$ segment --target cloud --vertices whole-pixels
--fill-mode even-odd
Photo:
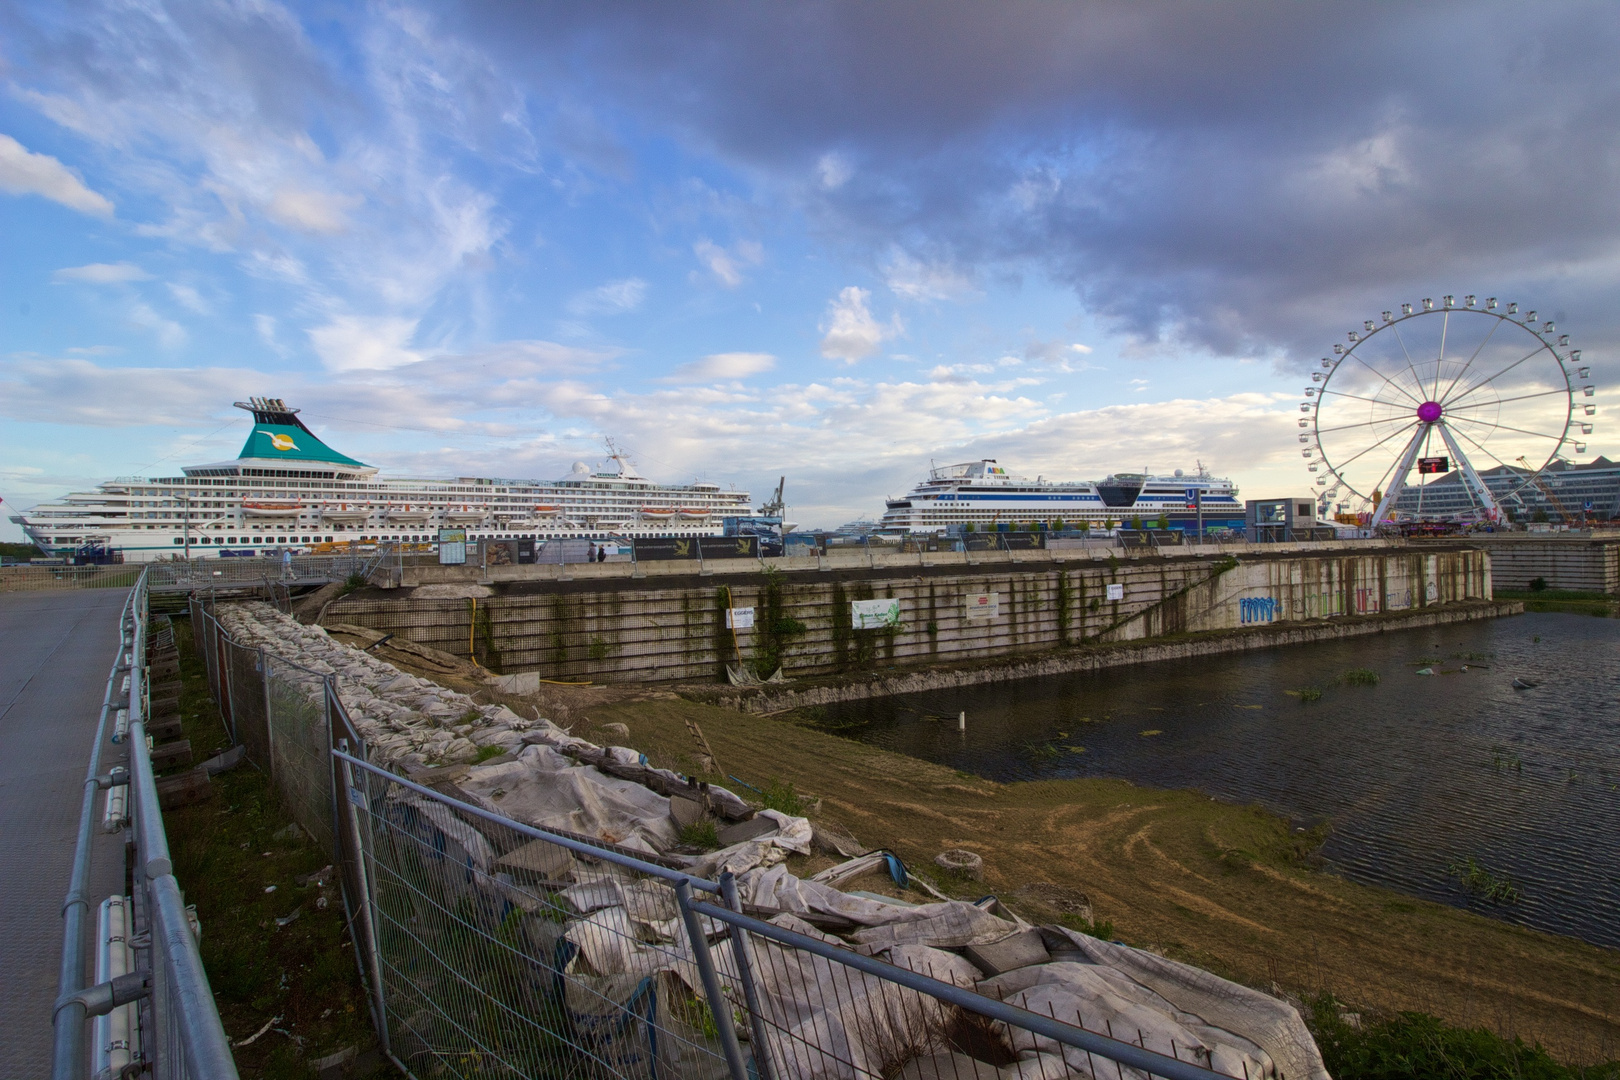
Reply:
[[[63,268],[53,272],[53,280],[60,282],[79,282],[93,284],[114,284],[150,280],[151,275],[137,265],[127,262],[112,263],[94,263],[76,267]]]
[[[578,316],[622,314],[633,310],[640,306],[646,295],[648,282],[636,277],[632,277],[606,283],[593,289],[574,295],[566,305],[569,312]]]
[[[922,301],[961,301],[979,295],[979,291],[967,274],[948,264],[925,263],[897,249],[893,253],[884,271],[888,287],[896,294],[911,300]]]
[[[869,291],[851,285],[843,289],[830,304],[820,329],[824,335],[821,345],[821,355],[830,359],[839,359],[852,363],[876,353],[883,342],[898,335],[904,328],[897,314],[888,325],[878,323],[868,308]]]
[[[108,199],[87,187],[77,173],[52,156],[28,150],[10,136],[0,134],[0,189],[14,195],[32,194],[41,196],[82,213],[100,217],[112,217],[115,207]]]
[[[344,232],[351,226],[346,212],[361,201],[357,198],[324,192],[284,188],[275,193],[265,208],[267,215],[279,223],[299,231],[312,234],[332,234]]]
[[[822,187],[828,191],[836,190],[846,184],[853,175],[853,166],[841,155],[834,153],[822,154],[817,163],[816,170],[817,177]]]
[[[178,303],[197,314],[206,315],[211,313],[211,309],[194,287],[188,285],[172,283],[167,283],[168,290]]]
[[[732,352],[713,354],[676,368],[665,381],[687,383],[699,383],[742,379],[774,369],[777,357],[767,353]]]
[[[137,303],[130,310],[129,319],[132,324],[154,334],[162,346],[168,349],[177,349],[186,343],[188,335],[185,329],[178,323],[161,315],[145,303]]]
[[[420,362],[423,356],[407,347],[416,332],[419,320],[398,316],[336,316],[324,326],[309,329],[307,333],[315,350],[328,370],[339,373],[361,370],[386,370]]]
[[[744,280],[741,271],[743,267],[758,264],[763,261],[764,253],[762,246],[756,242],[747,240],[739,241],[730,251],[706,239],[699,239],[693,249],[699,260],[722,284],[729,288],[735,288]]]

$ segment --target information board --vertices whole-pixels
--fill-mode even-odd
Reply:
[[[726,614],[726,624],[728,629],[739,630],[751,629],[754,625],[755,611],[753,607],[744,607],[740,608],[728,608]]]
[[[896,598],[888,599],[856,600],[851,602],[851,614],[853,629],[880,629],[890,627],[897,627],[900,623],[900,601]]]
[[[993,619],[999,617],[999,594],[994,592],[986,593],[967,594],[965,598],[965,614],[968,619]]]
[[[439,532],[439,561],[441,565],[463,565],[466,561],[466,529],[441,528]]]
[[[1122,601],[1124,598],[1124,588],[1123,584],[1106,584],[1106,598],[1110,601]]]

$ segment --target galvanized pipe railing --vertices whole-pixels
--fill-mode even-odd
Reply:
[[[72,879],[64,910],[64,942],[60,993],[54,1014],[55,1035],[52,1080],[80,1080],[88,1074],[84,1032],[87,1019],[134,1000],[150,997],[154,1030],[143,1039],[143,1052],[150,1055],[145,1063],[158,1076],[198,1076],[234,1080],[238,1075],[172,866],[146,735],[147,574],[143,571],[126,604],[119,658],[110,676],[87,777]],[[95,791],[124,778],[97,774],[107,718],[120,674],[127,674],[130,768],[128,773],[130,826],[135,840],[135,882],[146,903],[135,905],[145,924],[135,928],[149,950],[146,968],[93,987],[84,986],[91,825]]]

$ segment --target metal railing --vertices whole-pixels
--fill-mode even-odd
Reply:
[[[124,1046],[93,1046],[99,1073],[112,1064],[113,1053],[122,1053],[120,1072],[148,1067],[158,1080],[187,1077],[234,1078],[237,1073],[198,949],[197,934],[174,875],[147,741],[148,657],[147,575],[139,575],[122,615],[120,652],[110,673],[86,780],[69,891],[64,904],[64,940],[58,997],[54,1012],[53,1079],[76,1080],[87,1075],[86,1020],[123,1009]],[[125,900],[133,968],[87,988],[84,979],[92,816],[96,790],[127,785],[128,824],[133,857],[131,896]],[[130,769],[101,776],[98,769],[109,714],[126,694]],[[130,1061],[137,1038],[143,1061]]]
[[[201,598],[192,599],[195,636],[228,720],[302,825],[316,820],[329,831],[351,937],[382,1049],[408,1076],[614,1077],[629,1080],[788,1080],[892,1076],[915,1060],[923,1075],[974,1079],[994,1073],[985,1056],[1017,1067],[1032,1080],[1084,1075],[1202,1080],[1262,1072],[1232,1066],[1222,1073],[1195,1037],[1181,1043],[1086,1028],[1085,1017],[1048,1015],[974,991],[967,960],[934,951],[964,971],[911,970],[904,949],[884,960],[832,938],[811,936],[807,925],[741,904],[731,874],[707,881],[674,861],[519,822],[475,803],[441,773],[412,780],[372,761],[339,697],[336,680],[233,641]]]
[[[0,592],[94,588],[129,588],[141,574],[141,567],[124,564],[106,565],[66,566],[38,565],[0,567]]]

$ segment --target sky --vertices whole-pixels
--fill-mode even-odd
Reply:
[[[1552,314],[1591,364],[1599,411],[1584,459],[1620,449],[1603,421],[1620,382],[1620,9],[1602,3],[906,3],[381,3],[0,2],[0,496],[20,508],[120,475],[158,476],[236,455],[252,423],[232,402],[279,395],[331,446],[394,474],[555,479],[614,439],[649,477],[674,483],[702,478],[766,495],[784,475],[790,519],[832,528],[906,491],[934,463],[995,457],[1012,472],[1061,480],[1205,465],[1255,498],[1313,490],[1295,435],[1302,389],[1325,350],[1379,311],[1445,294],[1497,295]]]

